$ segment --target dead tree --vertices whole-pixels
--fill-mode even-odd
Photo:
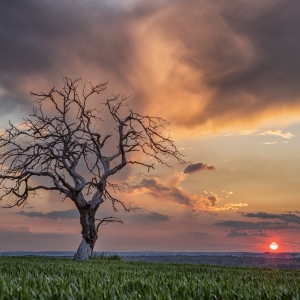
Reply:
[[[11,124],[0,137],[0,188],[2,193],[1,200],[7,198],[7,207],[22,206],[26,204],[29,199],[42,190],[59,192],[63,197],[72,200],[79,211],[82,230],[82,240],[75,256],[77,260],[84,260],[91,257],[95,243],[98,237],[97,232],[100,224],[121,220],[112,217],[99,220],[95,219],[95,215],[100,205],[106,200],[111,201],[113,209],[117,211],[116,205],[121,205],[127,212],[131,209],[113,195],[113,191],[116,186],[109,181],[110,177],[117,173],[129,164],[143,166],[149,170],[154,168],[155,163],[166,164],[166,158],[173,157],[182,162],[182,157],[170,137],[165,135],[165,128],[166,122],[160,118],[141,115],[129,109],[125,103],[126,99],[117,94],[103,101],[98,99],[107,88],[107,82],[94,85],[88,82],[82,88],[78,87],[79,79],[73,80],[63,76],[63,89],[52,88],[49,93],[31,93],[35,98],[35,105],[32,113],[19,124]],[[97,109],[92,107],[89,101],[95,95]],[[113,124],[109,134],[107,128],[108,124]]]

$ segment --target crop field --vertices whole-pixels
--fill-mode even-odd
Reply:
[[[111,299],[194,299],[300,299],[300,272],[296,270],[285,270],[237,267],[228,267],[182,264],[172,264],[137,262],[108,259],[95,259],[83,262],[78,262],[65,258],[25,257],[0,257],[0,299]]]

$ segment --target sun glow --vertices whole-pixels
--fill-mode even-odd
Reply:
[[[278,244],[276,242],[272,242],[270,245],[270,248],[273,250],[277,250],[278,248]]]

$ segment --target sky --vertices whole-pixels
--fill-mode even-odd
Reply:
[[[125,214],[121,208],[115,214],[108,201],[101,205],[98,216],[114,216],[122,218],[124,224],[110,224],[100,228],[96,251],[207,251],[214,252],[231,251],[270,252],[269,243],[276,241],[281,252],[300,252],[300,210],[299,206],[300,142],[300,65],[299,54],[300,2],[295,0],[244,1],[240,0],[186,0],[120,1],[84,0],[38,1],[4,0],[0,3],[0,130],[7,128],[9,123],[17,124],[32,111],[33,101],[30,92],[49,91],[53,86],[62,87],[61,75],[97,83],[109,80],[108,93],[128,95],[130,107],[141,114],[161,117],[170,122],[169,128],[175,143],[185,157],[185,165],[172,161],[172,168],[159,165],[149,172],[141,167],[128,167],[115,177],[115,182],[119,184],[122,194],[118,195],[124,203],[133,203],[141,209]],[[81,240],[79,215],[71,200],[62,201],[59,195],[45,192],[29,201],[27,206],[10,209],[0,208],[0,251],[76,250]]]

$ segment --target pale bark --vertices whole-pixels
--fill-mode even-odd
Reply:
[[[87,243],[85,238],[83,237],[76,254],[75,257],[76,260],[86,260],[91,258],[93,251],[93,247],[92,249],[91,244]]]
[[[82,228],[82,240],[80,244],[76,254],[75,257],[76,260],[82,260],[91,258],[96,241],[98,238],[97,229],[95,223],[95,215],[98,208],[101,202],[99,201],[97,206],[93,207],[89,204],[83,208],[79,208],[80,217],[80,221]]]

